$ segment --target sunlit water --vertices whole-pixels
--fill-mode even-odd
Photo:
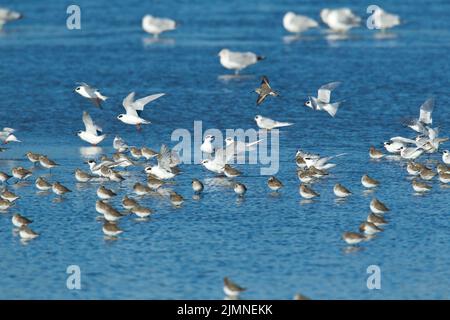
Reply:
[[[24,20],[6,26],[0,37],[0,125],[16,128],[21,144],[13,144],[1,155],[0,170],[7,171],[18,165],[30,167],[23,154],[29,150],[46,154],[62,165],[49,176],[47,170],[36,168],[29,185],[9,187],[21,197],[14,208],[0,215],[0,298],[121,298],[162,299],[166,298],[223,299],[222,278],[227,275],[250,290],[242,298],[290,299],[297,291],[316,299],[448,298],[450,254],[449,211],[450,190],[442,188],[435,178],[431,194],[415,196],[402,161],[368,161],[368,146],[378,146],[393,135],[412,136],[412,132],[400,125],[405,116],[417,116],[420,104],[431,95],[438,99],[433,118],[444,136],[449,134],[449,88],[450,4],[446,1],[377,1],[389,11],[400,14],[406,23],[384,38],[363,27],[351,32],[351,39],[330,41],[324,31],[312,31],[303,38],[292,42],[280,24],[283,14],[290,9],[317,18],[320,9],[331,4],[324,1],[226,1],[77,1],[82,10],[82,30],[68,31],[65,26],[67,3],[59,1],[7,1],[4,5],[24,13]],[[231,187],[219,185],[201,165],[184,165],[172,188],[187,199],[181,208],[173,208],[167,200],[148,196],[139,201],[157,212],[145,223],[128,216],[119,222],[125,232],[115,241],[105,240],[95,210],[97,184],[76,185],[72,173],[77,166],[86,169],[85,159],[112,152],[112,138],[118,133],[131,144],[158,149],[161,143],[169,144],[172,131],[177,128],[192,130],[194,120],[203,120],[203,128],[257,128],[253,119],[256,114],[296,123],[280,132],[280,169],[277,176],[286,185],[277,196],[271,195],[259,165],[237,167],[245,173],[240,179],[249,189],[243,201],[238,201]],[[293,157],[298,148],[329,155],[346,152],[329,176],[313,186],[322,196],[309,205],[301,202]],[[379,237],[362,245],[362,250],[348,254],[340,235],[345,231],[356,231],[369,212],[369,202],[374,195],[391,207],[387,229]],[[140,132],[116,120],[123,98],[132,90],[140,96],[166,91],[167,95],[144,110],[144,117],[153,121]],[[334,97],[346,100],[335,119],[302,106],[306,96],[314,94],[320,85],[333,80],[343,80]],[[245,76],[223,80],[228,72],[220,66],[217,54],[224,46],[233,50],[251,50],[268,58],[244,71]],[[179,30],[163,35],[163,40],[155,42],[140,30],[140,18],[146,13],[171,17],[180,22]],[[75,135],[82,128],[81,111],[88,110],[108,135],[100,150],[91,149]],[[32,181],[40,174],[52,181],[59,181],[73,190],[62,202],[53,202],[54,195],[38,195]],[[76,81],[92,83],[110,98],[100,111],[72,91]],[[15,211],[34,220],[32,228],[42,236],[24,245],[14,233],[10,220]],[[256,107],[254,90],[264,73],[282,96]],[[146,181],[141,168],[131,169],[123,185],[106,184],[120,194],[112,203],[119,208],[120,200],[136,181]],[[66,267],[75,264],[80,266],[82,290],[66,289]],[[367,290],[367,266],[379,265],[382,273],[381,290]],[[374,194],[365,195],[359,180],[365,172],[383,182]],[[339,181],[355,193],[349,200],[337,203],[331,189]],[[336,1],[335,6],[350,6],[360,16],[367,17],[365,10],[371,1]],[[192,200],[191,180],[194,176],[206,182],[206,189],[200,200]]]

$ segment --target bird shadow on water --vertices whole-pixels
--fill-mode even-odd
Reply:
[[[362,251],[365,250],[363,247],[359,246],[347,246],[342,250],[344,254],[354,254]]]
[[[281,193],[274,191],[272,193],[271,191],[268,195],[269,198],[276,199],[281,197]]]
[[[254,79],[257,77],[255,75],[251,75],[233,74],[226,74],[224,75],[220,75],[218,76],[218,80],[225,82],[236,81],[244,81]]]
[[[148,47],[156,45],[171,46],[175,45],[175,39],[171,38],[160,38],[150,37],[146,37],[142,39],[142,44],[143,42],[144,47]]]
[[[338,198],[334,199],[335,204],[339,206],[339,205],[343,205],[343,204],[347,203],[348,200],[346,196],[345,198]]]
[[[317,202],[317,200],[309,199],[303,199],[299,201],[300,206],[301,205],[305,205],[312,204]]]
[[[373,195],[375,193],[375,189],[366,189],[362,191],[363,196],[367,197]]]
[[[391,32],[376,32],[373,37],[377,40],[392,40],[397,38],[399,36],[395,33]]]
[[[79,149],[80,155],[84,158],[89,158],[96,157],[102,153],[103,151],[104,150],[100,147],[92,146],[88,147],[80,147]]]
[[[282,39],[283,43],[288,45],[296,42],[307,41],[314,41],[322,39],[320,38],[322,37],[314,36],[295,35],[285,35],[287,36],[283,36]]]

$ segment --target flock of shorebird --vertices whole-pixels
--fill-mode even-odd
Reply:
[[[153,213],[151,209],[140,205],[137,198],[154,193],[167,197],[174,206],[179,207],[184,201],[183,196],[164,186],[180,173],[179,166],[181,162],[178,154],[164,145],[157,151],[144,147],[130,146],[117,135],[113,142],[114,154],[110,157],[104,155],[99,159],[86,161],[90,171],[76,169],[74,175],[78,183],[98,182],[100,186],[95,190],[98,197],[95,207],[104,221],[102,229],[106,237],[115,238],[124,231],[117,225],[120,218],[134,213],[139,219],[145,219]],[[427,193],[432,187],[428,182],[438,175],[441,184],[450,183],[450,154],[448,150],[442,151],[442,161],[434,169],[416,161],[421,155],[440,152],[440,144],[449,139],[438,137],[438,128],[431,128],[434,99],[429,99],[421,106],[419,118],[406,122],[407,126],[419,134],[415,138],[393,137],[383,144],[388,155],[372,146],[369,151],[370,158],[378,160],[384,157],[396,157],[407,161],[407,172],[414,177],[412,187],[416,193]],[[201,164],[209,171],[233,179],[241,175],[240,171],[230,165],[236,157],[257,147],[261,140],[248,143],[227,138],[224,147],[218,148],[215,144],[215,137],[207,134],[200,148],[205,157]],[[298,149],[295,158],[299,182],[299,196],[309,201],[320,196],[312,187],[314,183],[326,175],[336,164],[329,162],[343,154],[325,157]],[[353,245],[371,239],[379,232],[384,231],[380,227],[387,224],[384,215],[390,209],[377,198],[373,198],[369,205],[371,212],[359,228],[359,232],[345,232],[342,236],[346,243]],[[147,161],[157,160],[155,164],[144,163],[146,183],[136,182],[133,187],[134,198],[126,194],[121,201],[124,211],[114,208],[108,201],[117,196],[116,192],[104,186],[105,182],[121,183],[125,178],[117,169],[140,165],[141,158]],[[122,102],[126,113],[117,115],[117,119],[125,124],[136,126],[138,130],[151,122],[141,117],[146,105],[162,97],[165,93],[157,93],[137,99],[132,91]],[[361,19],[348,8],[336,9],[322,9],[320,17],[333,33],[344,34],[361,23]],[[338,87],[341,82],[332,82],[319,87],[316,97],[310,96],[304,105],[314,110],[324,111],[334,118],[342,102],[331,102],[332,91]],[[219,55],[222,66],[237,73],[265,58],[252,52],[238,52],[222,49]],[[286,30],[297,35],[320,25],[316,20],[288,11],[281,22]],[[100,144],[107,136],[85,110],[81,116],[85,129],[78,132],[79,138],[92,145]],[[142,20],[142,28],[157,37],[163,32],[176,29],[177,25],[174,20],[147,15]],[[85,83],[79,83],[73,91],[100,108],[107,99],[99,90]],[[400,23],[399,17],[377,8],[373,16],[375,28],[385,30],[394,27]],[[13,214],[12,221],[22,239],[27,241],[40,235],[29,228],[31,220],[19,214]],[[57,181],[52,183],[41,176],[34,181],[38,190],[44,192],[52,191],[60,198],[72,191]],[[269,97],[276,98],[280,94],[272,88],[267,77],[263,76],[260,86],[254,90],[258,94],[256,104],[260,105]],[[10,174],[0,171],[0,182],[5,186],[12,177],[18,181],[32,177],[33,171],[22,167],[14,167]],[[260,129],[268,130],[291,126],[292,124],[257,115],[253,118]],[[56,162],[41,154],[28,152],[25,157],[34,164],[50,170],[58,166]],[[0,195],[0,210],[7,211],[20,197],[4,187]],[[0,29],[5,23],[22,18],[20,13],[0,8]],[[224,291],[227,296],[236,297],[245,289],[225,278]],[[20,142],[12,128],[4,128],[0,133],[0,139],[3,143]],[[352,195],[350,190],[338,183],[332,188],[336,197],[344,199]],[[381,183],[365,174],[360,180],[366,189],[376,189]],[[272,176],[266,181],[270,190],[278,192],[284,185],[276,176]],[[205,187],[199,179],[192,179],[193,194],[198,197]],[[248,188],[242,183],[234,181],[234,192],[242,198]]]

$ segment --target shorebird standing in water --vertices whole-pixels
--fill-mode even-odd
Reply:
[[[244,288],[233,282],[227,277],[225,277],[223,281],[224,281],[224,285],[223,290],[226,295],[231,298],[238,298],[240,294],[246,290],[246,288]]]

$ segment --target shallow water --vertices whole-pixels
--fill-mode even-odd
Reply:
[[[315,299],[447,299],[450,277],[449,189],[442,188],[435,178],[431,194],[415,196],[402,161],[368,161],[368,145],[381,146],[382,142],[395,135],[412,136],[412,132],[400,125],[405,116],[417,116],[420,104],[431,95],[438,99],[433,118],[444,136],[449,134],[448,86],[450,43],[450,4],[446,1],[378,1],[379,5],[402,16],[407,23],[395,29],[390,37],[380,39],[372,29],[360,28],[351,32],[353,38],[343,41],[327,41],[325,32],[315,30],[300,40],[288,43],[280,19],[290,9],[317,18],[320,9],[331,4],[324,1],[306,1],[301,6],[295,1],[151,1],[77,1],[82,11],[82,31],[65,29],[66,4],[59,1],[6,1],[5,6],[24,12],[26,19],[6,26],[0,37],[0,125],[14,127],[23,143],[11,144],[6,152],[0,154],[0,170],[7,171],[17,165],[30,166],[23,156],[27,150],[43,153],[61,164],[47,179],[61,182],[74,191],[61,202],[53,202],[54,195],[37,195],[31,178],[29,185],[9,187],[21,197],[10,211],[0,214],[0,298],[54,298],[223,299],[222,278],[226,275],[249,289],[243,298],[289,299],[298,291]],[[115,241],[105,240],[94,208],[98,184],[77,185],[72,175],[76,167],[86,168],[85,159],[102,153],[111,154],[113,135],[119,134],[132,145],[159,148],[161,143],[176,144],[169,139],[175,128],[193,129],[193,120],[201,120],[204,128],[256,128],[253,118],[257,114],[296,124],[280,131],[280,169],[276,176],[286,184],[278,196],[271,195],[266,185],[267,177],[259,175],[260,165],[238,166],[246,174],[240,179],[249,189],[243,201],[238,201],[232,189],[218,184],[213,175],[198,165],[184,165],[172,188],[187,199],[181,208],[173,208],[167,201],[151,196],[140,201],[157,212],[145,223],[126,216],[119,224],[126,231]],[[367,215],[372,194],[364,194],[359,179],[365,172],[383,182],[374,194],[391,208],[384,234],[361,246],[362,250],[348,254],[340,235],[345,231],[355,231]],[[313,186],[321,195],[319,200],[305,204],[300,200],[294,155],[298,148],[327,155],[349,153],[337,160],[331,175]],[[116,120],[123,98],[133,89],[139,96],[164,91],[167,95],[144,110],[144,117],[153,121],[140,132]],[[245,76],[224,81],[221,76],[229,74],[219,63],[217,54],[224,46],[233,50],[250,50],[266,56],[266,60],[245,70]],[[335,118],[303,107],[303,101],[325,82],[343,80],[334,97],[346,100]],[[163,35],[163,40],[155,43],[140,28],[140,18],[146,13],[171,17],[180,22],[179,30]],[[82,128],[81,111],[87,110],[108,135],[98,151],[91,149],[75,135]],[[10,217],[16,211],[34,220],[32,228],[42,236],[24,245],[13,232]],[[109,98],[101,111],[71,91],[79,80],[94,84]],[[256,108],[253,90],[264,73],[281,95]],[[135,181],[144,181],[145,176],[136,168],[122,185],[106,184],[120,194],[113,202],[116,207]],[[66,267],[80,265],[82,290],[66,289]],[[367,290],[367,266],[380,265],[382,290]],[[339,181],[355,193],[345,202],[336,202],[331,188]],[[192,200],[191,180],[194,176],[208,183],[200,201]],[[334,6],[349,6],[362,17],[370,1],[336,1]],[[50,174],[39,167],[34,176]]]

